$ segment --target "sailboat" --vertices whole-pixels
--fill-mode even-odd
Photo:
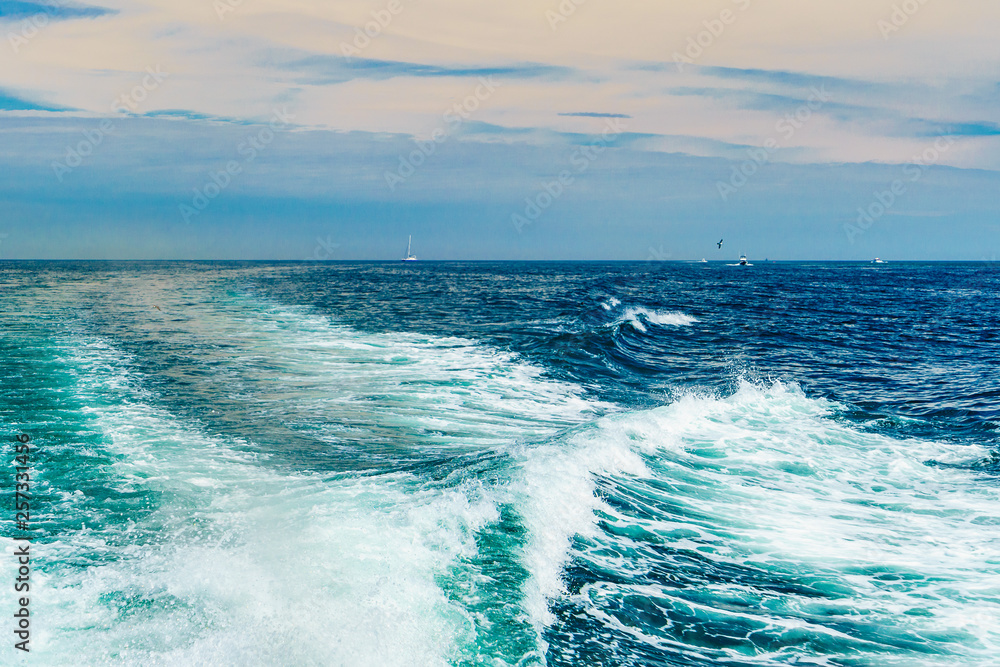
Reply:
[[[411,253],[412,238],[412,234],[409,237],[406,255],[402,260],[408,262],[417,261],[417,257]]]

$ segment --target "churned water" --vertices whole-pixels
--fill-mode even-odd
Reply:
[[[1000,269],[986,264],[548,264],[72,263],[0,263],[0,433],[6,441],[2,520],[3,664],[102,665],[991,665],[1000,653]],[[14,440],[22,432],[32,437],[31,654],[14,650],[15,595]]]

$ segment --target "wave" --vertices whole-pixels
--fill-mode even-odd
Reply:
[[[37,657],[52,664],[76,663],[142,665],[235,664],[440,664],[449,660],[471,633],[473,625],[434,583],[453,559],[475,546],[471,536],[497,514],[494,504],[471,488],[446,494],[419,486],[407,474],[328,480],[316,475],[290,473],[267,466],[266,456],[247,451],[246,444],[208,435],[151,405],[115,349],[91,342],[76,349],[74,363],[82,378],[76,396],[90,405],[89,414],[115,464],[103,471],[108,492],[149,494],[149,512],[129,514],[128,521],[95,523],[78,530],[63,529],[57,542],[38,547],[44,561],[46,610],[40,615]],[[82,494],[64,494],[59,513],[69,521],[96,500]]]
[[[743,384],[729,397],[689,394],[659,409],[618,412],[513,355],[458,338],[360,332],[303,309],[240,301],[212,318],[173,323],[173,337],[229,342],[225,352],[201,364],[199,380],[231,388],[246,420],[285,428],[234,433],[171,413],[122,349],[79,335],[63,343],[60,354],[74,381],[67,387],[94,437],[52,449],[53,463],[85,455],[78,474],[100,475],[104,495],[67,483],[38,489],[57,499],[55,541],[38,544],[46,609],[39,616],[39,659],[53,663],[178,664],[636,664],[664,660],[772,666],[797,660],[825,664],[984,664],[1000,649],[1000,567],[994,558],[1000,489],[973,471],[986,448],[868,433],[839,418],[841,407],[784,384]],[[394,468],[365,463],[346,473],[296,468],[274,436],[307,428],[330,449],[350,440],[359,459],[374,441],[410,464]],[[620,321],[672,326],[690,316],[628,307]]]
[[[216,371],[235,388],[280,377],[277,391],[241,392],[241,399],[260,422],[311,419],[319,431],[342,437],[345,421],[360,444],[392,432],[402,459],[419,452],[428,464],[364,475],[296,471],[283,456],[280,444],[210,432],[205,425],[168,412],[131,355],[101,340],[77,336],[62,342],[59,352],[65,371],[75,378],[63,420],[85,419],[90,436],[86,447],[105,464],[95,469],[88,458],[69,475],[99,476],[104,495],[123,499],[109,509],[69,478],[44,490],[59,498],[59,525],[48,526],[57,541],[39,546],[47,603],[34,652],[54,665],[78,661],[121,664],[445,664],[465,661],[513,664],[538,654],[537,636],[524,621],[519,581],[486,586],[493,562],[508,559],[517,571],[519,542],[508,540],[510,450],[593,418],[608,407],[582,398],[578,387],[545,379],[540,369],[466,340],[406,334],[368,334],[342,327],[304,310],[265,306],[238,322],[242,344],[206,366],[200,377],[208,383]],[[207,318],[191,324],[201,337],[223,339],[222,331],[206,331]],[[501,544],[495,558],[484,553],[488,534]],[[52,453],[67,458],[81,453],[75,444]],[[455,467],[436,463],[456,459]]]
[[[620,326],[627,323],[637,330],[643,333],[647,333],[647,325],[652,324],[662,326],[682,327],[691,325],[698,322],[697,318],[678,311],[657,311],[642,307],[629,307],[621,314],[615,322],[615,326]]]
[[[993,556],[998,545],[995,529],[1000,489],[966,468],[988,455],[986,448],[916,440],[900,440],[860,431],[836,418],[837,404],[806,397],[798,388],[779,383],[763,388],[745,383],[726,399],[689,395],[666,407],[608,417],[578,430],[559,447],[535,453],[524,463],[525,504],[531,529],[532,596],[553,660],[620,663],[667,653],[692,659],[751,665],[777,665],[798,659],[833,664],[983,664],[1000,646],[1000,565]],[[580,649],[595,632],[605,632],[604,648],[581,656]],[[927,465],[930,461],[963,466]]]

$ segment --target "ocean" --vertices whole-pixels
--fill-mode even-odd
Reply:
[[[2,521],[0,663],[48,665],[828,665],[995,665],[1000,663],[1000,270],[997,264],[721,263],[508,263],[0,262],[0,434],[5,442]],[[30,542],[30,654],[17,649],[17,547]],[[30,469],[30,519],[15,523],[16,467]],[[30,456],[17,461],[18,435],[30,436]]]

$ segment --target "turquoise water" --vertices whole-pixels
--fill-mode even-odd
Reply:
[[[9,263],[0,265],[0,430],[10,445],[4,506],[13,508],[13,436],[27,432],[33,439],[32,654],[20,655],[10,638],[0,650],[3,664],[287,665],[990,665],[1000,649],[1000,459],[997,435],[999,272],[985,265],[768,265],[750,268],[672,264],[468,264]],[[16,577],[13,511],[4,511],[0,578]]]

